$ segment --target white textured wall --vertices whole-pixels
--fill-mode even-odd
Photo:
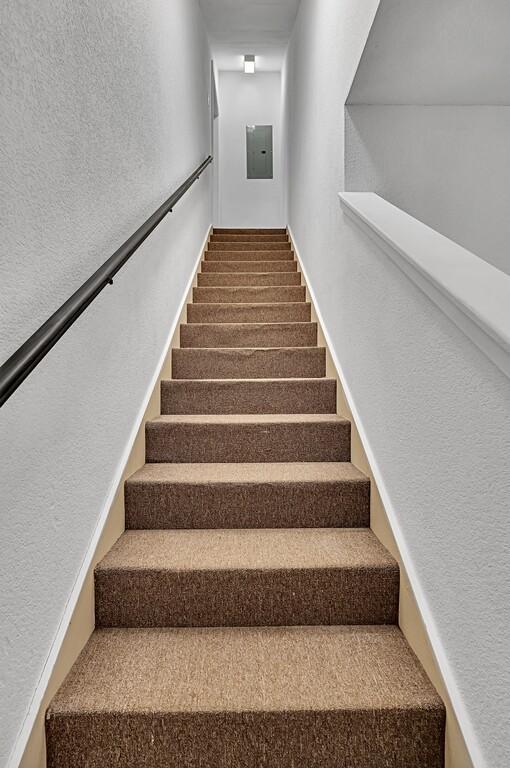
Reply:
[[[508,657],[510,617],[508,587],[510,468],[510,383],[456,327],[341,213],[336,192],[344,188],[344,105],[378,1],[360,3],[355,0],[303,0],[286,62],[289,163],[289,222],[360,419],[360,423],[375,458],[418,576],[428,617],[435,624],[448,665],[448,684],[457,691],[462,724],[477,767],[500,768],[507,765],[510,747]]]
[[[382,0],[347,101],[353,104],[383,104],[510,105],[510,47],[508,43],[510,20],[510,4],[506,0],[389,0]]]
[[[0,13],[0,221],[0,360],[5,359],[124,241],[209,152],[210,132],[208,102],[210,57],[200,14],[195,0],[94,0],[74,4],[61,0],[22,3],[4,0]],[[0,573],[0,764],[4,766],[21,726],[70,593],[145,396],[211,218],[209,171],[97,300],[0,411],[0,476],[1,498]]]
[[[373,191],[510,275],[510,184],[510,106],[440,106],[350,105],[346,111],[346,189],[353,191]]]
[[[420,0],[382,0],[349,95],[347,117],[346,188],[353,191],[374,191],[504,271],[510,273],[509,173],[510,169],[510,47],[507,40],[510,27],[510,3],[506,0],[429,0],[425,3]]]
[[[225,227],[283,227],[286,223],[283,212],[283,180],[281,166],[281,78],[279,72],[263,73],[259,72],[252,76],[237,72],[221,71],[219,75],[219,204],[217,225]],[[246,126],[254,124],[273,125],[273,179],[247,179],[246,152]]]

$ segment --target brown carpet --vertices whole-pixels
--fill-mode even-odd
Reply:
[[[212,272],[232,273],[234,270],[236,273],[245,272],[252,273],[261,272],[265,273],[276,272],[297,272],[297,263],[291,259],[282,260],[276,259],[269,261],[265,260],[267,254],[261,254],[259,262],[255,259],[234,261],[230,260],[223,261],[221,260],[210,260],[202,262],[202,272],[206,274]]]
[[[309,379],[273,379],[203,380],[168,380],[161,383],[161,414],[278,414],[320,413],[331,414],[336,411],[336,380],[327,378],[313,378]]]
[[[325,376],[326,368],[325,348],[309,347],[311,348],[275,348],[227,349],[181,349],[177,348],[172,350],[172,376],[176,379],[191,379],[284,378],[309,378]]]
[[[325,350],[317,346],[317,331],[286,230],[219,230],[212,235],[180,336],[181,348],[172,350],[172,380],[161,383],[161,416],[146,424],[146,463],[125,485],[126,531],[95,570],[96,630],[46,714],[48,768],[394,768],[443,768],[445,709],[398,628],[399,566],[369,529],[370,481],[350,463],[350,423],[336,414],[336,381],[326,378]]]
[[[261,273],[241,272],[209,273],[199,273],[197,277],[197,283],[198,287],[228,286],[265,286],[288,285],[296,286],[301,285],[301,275],[297,272],[292,271],[290,272],[259,272]],[[254,264],[260,264],[258,261]]]
[[[192,347],[211,348],[296,347],[309,347],[317,344],[317,324],[312,322],[304,323],[297,322],[287,323],[273,323],[189,324],[182,324],[180,330],[180,346],[184,348]]]
[[[367,527],[369,523],[369,501],[370,485],[368,479],[350,463],[314,463],[297,463],[147,464],[129,479],[125,487],[126,527],[132,529],[229,528]]]
[[[223,304],[211,303],[189,304],[187,310],[187,317],[188,323],[242,323],[308,322],[311,318],[311,306],[309,302],[302,302],[270,303],[231,303]]]

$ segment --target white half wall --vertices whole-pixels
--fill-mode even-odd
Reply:
[[[101,0],[71,4],[62,0],[42,0],[34,5],[7,1],[0,26],[0,176],[1,241],[0,274],[0,358],[2,362],[37,329],[209,154],[210,134],[209,108],[210,52],[196,0]],[[120,462],[148,391],[212,217],[209,169],[130,261],[0,411],[0,484],[1,490],[0,589],[0,765],[5,766],[21,728],[93,533],[120,468]]]
[[[282,227],[286,225],[284,214],[284,182],[282,173],[281,96],[281,77],[279,72],[258,72],[254,76],[236,72],[220,71],[219,76],[219,171],[219,201],[216,225],[222,227]],[[246,125],[273,125],[273,179],[247,179],[246,146]]]
[[[359,426],[377,463],[377,471],[413,565],[421,597],[420,607],[436,639],[436,651],[446,661],[442,670],[476,768],[506,766],[510,749],[508,716],[510,701],[508,674],[509,582],[508,570],[510,473],[510,389],[507,378],[483,354],[340,209],[337,193],[344,189],[344,106],[378,3],[353,0],[302,0],[286,61],[286,123],[288,127],[289,197],[289,224],[359,420]]]
[[[507,42],[510,25],[510,4],[505,0],[447,0],[406,0],[381,0],[380,5],[349,94],[347,115],[346,186],[347,190],[375,192],[505,272],[510,273],[509,173],[510,169],[510,47]]]
[[[510,106],[440,106],[350,105],[346,110],[346,190],[375,192],[510,275],[510,184]]]

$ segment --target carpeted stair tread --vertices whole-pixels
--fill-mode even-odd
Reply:
[[[277,378],[303,378],[324,377],[326,372],[326,356],[324,347],[302,347],[300,348],[287,348],[221,349],[184,349],[176,348],[172,350],[172,378],[177,379],[212,379]]]
[[[216,273],[199,273],[197,276],[197,283],[199,287],[224,286],[268,286],[301,285],[301,274],[298,272],[260,272],[254,271],[243,273],[234,272]]]
[[[209,414],[205,415],[162,415],[146,423],[146,462],[199,462],[214,463],[229,462],[350,461],[350,422],[335,414]]]
[[[265,323],[180,324],[180,348],[205,348],[300,347],[310,347],[317,344],[317,324],[315,322]]]
[[[218,249],[204,252],[204,264],[210,261],[216,262],[221,261],[228,263],[242,261],[248,262],[259,261],[276,262],[287,261],[292,264],[296,264],[297,269],[297,263],[294,259],[294,254],[290,251],[285,251],[269,250],[261,251],[259,248],[239,251],[222,249]],[[229,268],[229,272],[233,271]],[[254,271],[251,268],[250,272]]]
[[[328,768],[443,768],[444,707],[397,626],[322,627],[103,629],[94,632],[47,713],[48,768],[103,768],[108,765],[121,765],[125,768],[179,768],[199,765],[203,768],[289,768],[314,765]]]
[[[226,287],[193,287],[193,301],[197,303],[290,303],[306,302],[306,286],[244,287],[228,286]]]
[[[398,614],[399,566],[369,529],[306,529],[259,529],[132,531],[125,532],[95,570],[96,626],[269,626],[335,624],[395,624]]]
[[[175,528],[364,527],[369,526],[370,498],[370,483],[368,478],[350,463],[284,462],[278,463],[258,463],[186,464],[170,463],[147,464],[130,477],[125,484],[126,528]]]
[[[239,273],[245,272],[252,273],[264,273],[281,272],[286,273],[293,272],[297,272],[298,265],[296,261],[288,259],[273,260],[243,260],[239,261],[223,260],[208,260],[202,262],[201,269],[202,273],[230,273],[234,272]]]
[[[254,304],[246,303],[211,303],[187,304],[187,323],[213,323],[224,322],[228,323],[247,322],[309,322],[311,318],[311,304],[307,302],[300,302],[270,303],[259,302]]]
[[[242,483],[244,486],[248,484],[290,484],[325,483],[329,484],[344,483],[359,484],[367,488],[369,482],[368,477],[350,462],[307,462],[237,463],[211,463],[200,464],[192,463],[170,463],[146,464],[134,473],[127,481],[127,485],[151,483],[155,484],[180,483],[201,485],[206,484],[217,485]]]
[[[208,252],[219,251],[223,252],[236,251],[242,252],[243,251],[255,251],[264,252],[269,251],[287,252],[292,253],[291,243],[287,240],[279,242],[255,242],[257,243],[243,241],[225,242],[210,241],[207,246]]]
[[[247,413],[336,413],[336,380],[331,378],[312,378],[310,379],[284,379],[192,380],[163,380],[161,384],[161,414]]]
[[[334,569],[355,568],[365,569],[386,568],[398,572],[398,564],[369,529],[306,528],[302,529],[246,529],[151,531],[131,531],[125,532],[96,568],[96,572],[119,570],[170,570],[185,571],[311,569],[330,568]]]

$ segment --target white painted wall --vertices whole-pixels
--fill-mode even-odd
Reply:
[[[353,191],[373,191],[478,255],[510,275],[510,184],[510,107],[468,106],[358,106],[350,105],[346,111],[346,188]]]
[[[510,23],[510,5],[507,0],[414,0],[382,0],[373,25],[348,98],[349,104],[480,105],[510,105],[510,47],[507,42]]]
[[[436,651],[446,658],[447,683],[477,768],[506,766],[510,749],[508,661],[508,571],[510,467],[510,389],[508,380],[440,310],[341,212],[336,193],[345,187],[343,126],[345,103],[378,1],[360,3],[355,0],[302,0],[286,63],[289,170],[289,223],[343,373],[368,444],[414,566],[422,597],[421,607],[437,635]]]
[[[195,0],[101,0],[71,4],[62,0],[42,0],[35,4],[8,2],[2,5],[0,31],[0,209],[2,254],[0,258],[0,360],[4,360],[126,239],[209,152],[210,134],[208,103],[210,56],[200,14]],[[178,306],[211,219],[210,175],[208,171],[118,276],[0,411],[0,485],[1,489],[0,588],[0,765],[5,765],[21,727],[77,575],[161,355]]]
[[[432,0],[424,4],[421,0],[382,0],[348,98],[346,168],[346,188],[353,191],[374,191],[504,271],[510,274],[510,219],[508,215],[510,204],[509,174],[510,168],[510,47],[507,40],[510,27],[510,4],[505,0],[448,0]]]
[[[260,73],[250,76],[235,72],[221,71],[219,75],[219,204],[218,217],[215,222],[220,227],[282,227],[286,224],[283,212],[283,178],[281,168],[281,77],[279,72]],[[246,156],[246,126],[253,124],[273,124],[273,179],[247,179]]]

